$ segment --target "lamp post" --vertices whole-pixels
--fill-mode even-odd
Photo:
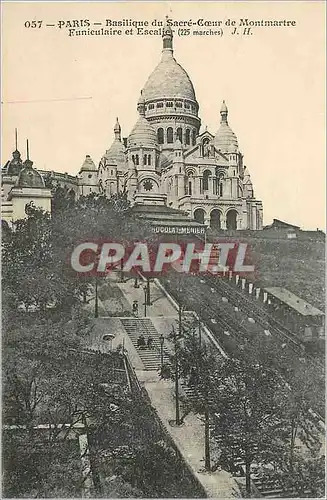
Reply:
[[[180,418],[179,397],[179,380],[178,359],[178,349],[176,331],[174,327],[173,329],[174,346],[175,352],[175,411],[176,409],[175,418],[175,423],[177,426],[180,425]]]
[[[146,318],[147,314],[147,287],[145,284],[143,288],[144,292],[144,315]]]
[[[183,332],[182,323],[182,313],[184,312],[185,308],[185,306],[179,303],[178,316],[178,333],[179,337],[181,337]]]
[[[151,300],[150,289],[150,281],[148,277],[147,279],[146,285],[147,289],[147,305],[149,306],[151,305],[151,301],[150,298]]]
[[[161,350],[160,349],[161,366],[161,375],[162,377],[163,365],[163,350],[164,340],[164,336],[161,334],[159,338],[160,342],[160,346]]]
[[[98,312],[98,280],[96,275],[95,280],[95,300],[94,317],[97,318],[98,318],[99,313]]]
[[[180,300],[178,300],[178,329],[179,337],[183,336],[182,335],[182,314],[185,308],[185,306],[180,303]],[[181,282],[181,276],[179,276],[178,283],[178,293],[179,295],[182,291]]]

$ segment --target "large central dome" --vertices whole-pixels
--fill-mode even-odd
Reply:
[[[154,100],[164,98],[174,98],[187,99],[195,101],[196,99],[193,85],[187,73],[171,54],[170,57],[163,57],[148,79],[143,89],[143,95],[146,101]]]
[[[201,122],[198,114],[199,106],[197,102],[193,85],[187,73],[183,68],[176,60],[173,55],[173,32],[167,20],[163,28],[162,38],[163,42],[162,59],[151,74],[142,90],[142,97],[144,101],[145,118],[154,129],[157,139],[157,143],[162,151],[171,151],[174,147],[174,142],[178,138],[185,148],[195,146]]]
[[[143,96],[146,102],[164,98],[173,99],[175,98],[196,101],[195,91],[192,83],[187,73],[183,68],[176,60],[173,55],[173,47],[172,43],[173,35],[171,28],[166,23],[163,29],[163,44],[162,59],[149,77],[143,89]]]

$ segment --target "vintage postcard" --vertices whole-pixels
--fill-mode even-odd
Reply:
[[[325,245],[326,47],[325,1],[155,2],[7,2],[2,2],[2,155],[1,162],[2,278],[2,497],[10,498],[325,498]]]

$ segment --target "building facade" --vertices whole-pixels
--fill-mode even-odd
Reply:
[[[162,58],[145,84],[137,104],[138,118],[129,136],[123,139],[118,118],[114,128],[114,140],[109,149],[105,151],[97,167],[88,155],[85,160],[77,177],[41,171],[41,177],[50,176],[52,184],[64,186],[75,196],[99,193],[110,195],[120,192],[126,192],[132,204],[146,206],[161,205],[181,210],[197,221],[216,229],[262,229],[263,219],[262,201],[256,200],[249,172],[243,163],[243,156],[239,149],[237,137],[229,126],[227,104],[223,101],[220,111],[220,124],[215,136],[206,130],[200,133],[199,107],[193,85],[187,73],[176,60],[173,53],[173,34],[171,28],[166,25],[163,30]],[[14,151],[12,159],[3,170],[3,203],[7,204],[6,219],[15,217],[14,211],[10,214],[10,192],[16,186],[23,163],[17,164],[18,151]]]

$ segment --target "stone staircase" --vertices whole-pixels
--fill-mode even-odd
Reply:
[[[156,371],[160,370],[161,362],[161,354],[160,335],[149,318],[122,318],[121,322],[130,338],[132,341],[133,345],[137,351],[146,371],[149,370]],[[153,341],[151,350],[147,347],[140,349],[137,346],[137,339],[142,333],[146,341],[149,336],[151,337]],[[164,363],[168,361],[167,351],[164,345],[163,358]],[[164,342],[167,342],[166,338]]]

